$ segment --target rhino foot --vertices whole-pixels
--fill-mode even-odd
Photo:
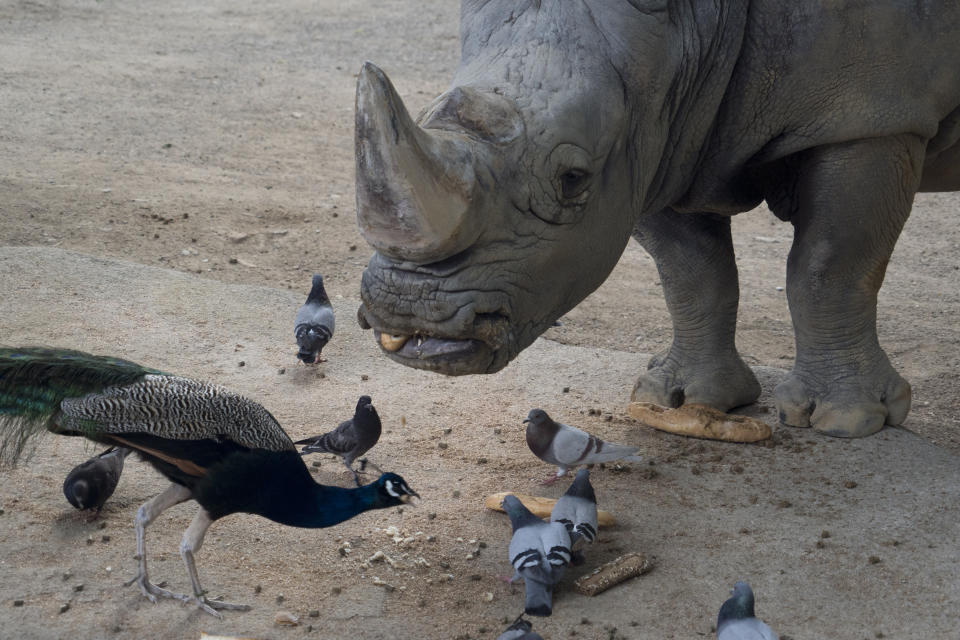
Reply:
[[[735,352],[726,356],[713,356],[703,359],[678,356],[674,348],[667,352],[653,357],[648,364],[648,370],[638,378],[631,396],[633,402],[649,402],[663,406],[676,408],[684,404],[704,404],[724,411],[754,402],[760,395],[761,387],[752,371]]]
[[[795,427],[811,427],[825,434],[838,437],[864,437],[880,431],[885,424],[900,425],[905,419],[909,411],[911,400],[911,387],[889,364],[881,375],[836,376],[831,380],[825,381],[797,368],[775,389],[776,406],[781,424]]]

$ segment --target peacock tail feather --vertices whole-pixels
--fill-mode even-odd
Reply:
[[[12,464],[32,450],[31,444],[35,437],[47,431],[59,431],[58,420],[61,414],[61,403],[67,398],[77,398],[111,387],[129,385],[149,374],[163,373],[120,358],[93,355],[73,350],[44,347],[0,348],[0,462]],[[94,421],[72,420],[70,427],[81,435],[93,434],[98,427]]]

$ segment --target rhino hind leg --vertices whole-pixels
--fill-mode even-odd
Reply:
[[[777,213],[793,222],[795,232],[787,269],[787,294],[795,332],[797,356],[792,373],[774,390],[779,418],[784,425],[810,427],[827,434],[842,437],[862,437],[879,431],[886,424],[901,425],[910,409],[910,385],[896,372],[879,343],[876,327],[877,297],[893,247],[908,216],[919,180],[923,154],[923,140],[906,135],[842,143],[805,151],[793,182],[788,208]]]
[[[652,358],[645,373],[637,380],[631,399],[673,407],[686,403],[700,403],[724,410],[754,402],[760,395],[760,386],[754,374],[735,349],[735,333],[739,290],[729,216],[682,214],[667,210],[642,217],[635,227],[634,236],[655,260],[659,271],[667,304],[673,323],[673,342],[668,350]]]

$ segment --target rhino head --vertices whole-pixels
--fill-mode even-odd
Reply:
[[[409,366],[455,375],[496,372],[605,280],[627,244],[636,216],[669,191],[669,170],[661,160],[671,140],[666,122],[676,114],[671,103],[679,53],[668,41],[671,17],[661,3],[551,0],[464,0],[461,19],[461,61],[451,86],[414,121],[384,72],[367,62],[359,73],[356,102],[357,215],[361,233],[376,250],[363,275],[358,320],[363,328],[371,328],[389,358]],[[632,54],[637,44],[644,47],[642,56]]]

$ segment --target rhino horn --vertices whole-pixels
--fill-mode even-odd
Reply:
[[[446,131],[423,129],[414,122],[387,76],[374,64],[365,62],[359,75],[356,98],[356,189],[358,222],[363,237],[379,252],[393,258],[424,264],[441,260],[470,247],[481,231],[478,216],[471,216],[471,204],[476,184],[471,143],[465,136]]]

